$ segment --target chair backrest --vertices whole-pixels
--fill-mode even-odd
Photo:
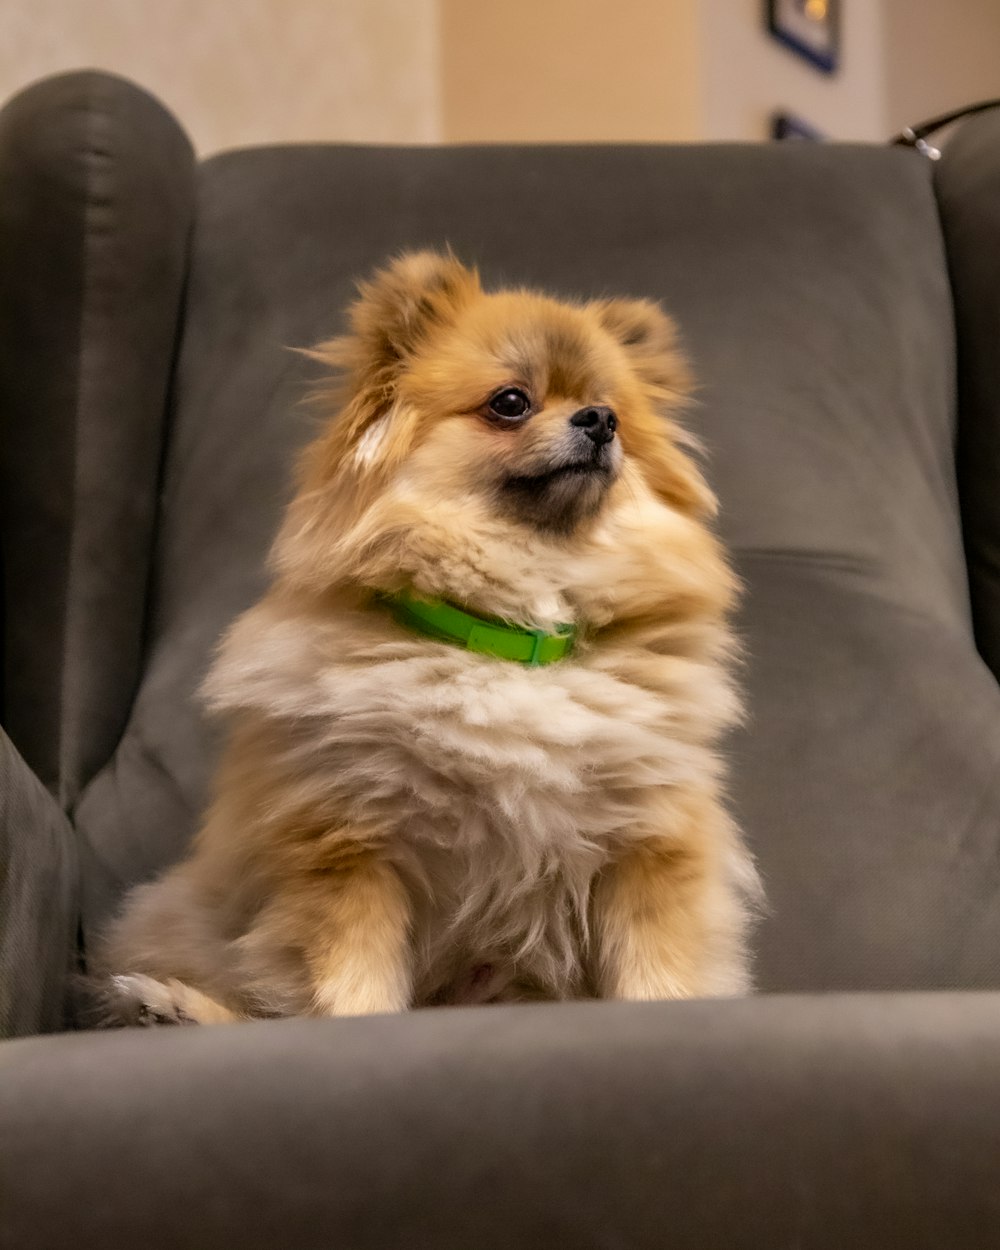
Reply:
[[[627,294],[658,298],[678,319],[702,389],[691,423],[710,451],[710,474],[722,500],[722,527],[748,588],[742,617],[750,718],[733,740],[732,804],[761,862],[771,909],[759,932],[759,983],[765,990],[999,985],[1000,688],[974,647],[954,459],[956,428],[953,304],[930,163],[911,151],[855,146],[645,146],[615,147],[283,147],[227,153],[198,167],[194,200],[101,219],[104,232],[139,232],[143,266],[195,218],[165,428],[161,489],[149,555],[147,612],[126,595],[112,619],[131,619],[145,640],[141,671],[116,744],[78,765],[75,819],[85,852],[86,924],[97,926],[128,884],[148,877],[182,852],[204,801],[216,744],[193,698],[219,632],[263,587],[262,560],[286,495],[292,456],[311,428],[301,401],[312,376],[290,347],[310,344],[338,330],[355,279],[400,248],[446,244],[481,268],[487,284],[527,283],[572,296]],[[78,332],[104,387],[125,398],[64,427],[80,457],[97,466],[107,444],[131,449],[164,417],[128,396],[135,346],[95,312],[109,296],[110,277],[89,290],[84,272]],[[140,510],[152,500],[147,458],[111,462],[103,495],[76,499],[79,525],[111,530],[108,550],[80,538],[63,585],[60,624],[87,610],[128,562],[126,498]],[[132,136],[108,159],[123,189],[139,161],[151,181],[184,179],[174,155],[156,157],[166,122],[126,108],[114,122]],[[148,318],[157,293],[118,276],[138,318]],[[91,630],[71,658],[82,667],[89,645],[109,663],[108,641]],[[78,690],[64,686],[63,716],[84,714]],[[123,646],[121,684],[131,685],[131,652]]]

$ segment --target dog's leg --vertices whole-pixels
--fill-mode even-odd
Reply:
[[[313,995],[310,1013],[325,1016],[382,1014],[404,1011],[411,999],[412,959],[410,938],[411,910],[408,894],[393,867],[374,858],[366,858],[348,870],[337,874],[321,909],[313,914],[317,921],[314,932],[309,934],[306,955]]]
[[[141,1026],[230,1023],[242,1018],[223,1005],[202,992],[176,979],[160,980],[141,974],[111,976],[106,998],[107,1016],[112,1023]]]
[[[726,864],[726,851],[737,854],[726,815],[709,799],[692,802],[680,830],[671,836],[650,837],[636,842],[598,879],[593,898],[593,935],[596,946],[596,987],[600,997],[633,1000],[655,1000],[743,994],[750,988],[744,940],[748,911],[739,883],[739,873],[744,873],[748,888],[753,888],[753,868],[739,860]]]

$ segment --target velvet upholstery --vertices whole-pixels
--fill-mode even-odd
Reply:
[[[978,647],[995,675],[1000,675],[1000,493],[996,488],[1000,457],[1000,264],[1000,111],[992,110],[968,121],[952,136],[934,173],[948,260],[958,333],[957,356],[959,393],[963,418],[959,432],[957,463],[963,501],[963,518],[971,596]]]
[[[179,127],[147,93],[103,74],[55,77],[20,94],[0,114],[0,385],[0,520],[4,541],[4,725],[28,762],[66,805],[107,761],[117,745],[138,679],[165,416],[193,208],[194,166],[191,146]]]
[[[61,1028],[65,1023],[76,959],[80,902],[77,846],[73,830],[64,812],[21,758],[7,736],[0,729],[0,1038]]]
[[[382,1250],[554,1250],[670,1247],[674,1250],[930,1250],[994,1246],[1000,1211],[995,1162],[1000,1152],[1000,999],[995,995],[761,997],[743,1002],[628,1006],[599,1004],[429,1011],[398,1020],[292,1021],[154,1034],[123,1034],[10,1042],[0,1063],[0,1244],[74,1250],[80,1246],[262,1250]]]

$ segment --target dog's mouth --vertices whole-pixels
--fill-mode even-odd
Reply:
[[[561,460],[543,467],[539,466],[537,470],[509,476],[508,481],[534,483],[540,485],[567,477],[584,477],[598,475],[613,476],[616,470],[615,459],[609,444],[596,446],[588,453]]]
[[[513,474],[503,479],[500,490],[503,503],[522,521],[538,528],[564,534],[571,532],[582,521],[597,514],[609,488],[617,475],[617,467],[605,448],[596,448],[591,455],[555,465],[535,473]]]

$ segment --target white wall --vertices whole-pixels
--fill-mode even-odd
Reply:
[[[44,74],[87,66],[115,70],[147,87],[175,112],[202,153],[234,146],[282,141],[339,140],[402,142],[435,140],[440,136],[437,0],[0,0],[0,100]]]
[[[117,70],[145,85],[173,109],[203,152],[247,144],[318,140],[377,142],[463,141],[764,139],[772,110],[787,107],[835,139],[881,140],[908,122],[983,95],[1000,95],[1000,0],[842,0],[845,26],[842,69],[828,78],[770,38],[764,29],[762,0],[0,0],[0,100],[43,74],[88,65]]]
[[[777,108],[787,108],[833,139],[880,140],[888,135],[885,93],[884,46],[880,0],[842,0],[843,11],[841,68],[836,74],[826,75],[773,39],[765,29],[762,0],[699,0],[704,138],[715,140],[759,140],[768,137],[770,114]]]
[[[1000,97],[1000,0],[949,0],[945,3],[915,5],[914,0],[882,0],[886,49],[886,88],[889,131],[895,132],[912,123],[916,123],[979,99]]]

